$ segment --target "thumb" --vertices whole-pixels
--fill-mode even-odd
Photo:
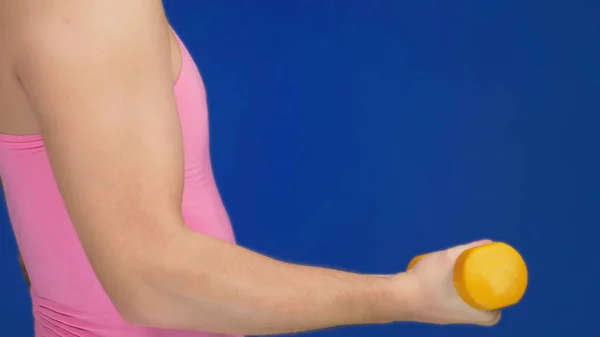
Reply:
[[[492,240],[486,239],[482,239],[484,240],[480,240],[474,241],[470,243],[457,246],[448,249],[448,253],[453,259],[457,259],[460,254],[466,250],[472,248],[487,244],[492,243]]]

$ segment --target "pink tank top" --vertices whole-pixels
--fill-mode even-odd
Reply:
[[[121,318],[95,276],[71,223],[56,185],[41,135],[20,136],[0,135],[0,175],[14,232],[31,280],[31,293],[36,337],[105,336],[110,337],[214,337],[223,335],[206,333],[143,328],[131,326]],[[209,154],[208,117],[204,85],[194,62],[184,45],[179,41],[182,52],[182,73],[174,88],[182,127],[185,162],[185,182],[182,209],[187,224],[191,229],[231,242],[235,241],[229,219],[214,181]]]

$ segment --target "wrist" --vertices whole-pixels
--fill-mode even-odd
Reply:
[[[391,280],[393,284],[390,297],[397,303],[396,310],[394,313],[394,321],[398,322],[419,321],[415,318],[419,317],[419,313],[422,302],[422,293],[420,290],[418,279],[415,278],[413,274],[405,272],[393,276]]]
[[[380,321],[374,323],[386,323],[404,321],[412,321],[415,316],[419,302],[418,281],[408,273],[399,273],[399,274],[381,277],[382,285],[382,290],[381,301],[378,307],[379,316]]]
[[[408,274],[402,273],[395,275],[365,275],[362,289],[356,297],[352,298],[350,303],[344,303],[344,308],[352,308],[350,316],[351,324],[381,324],[402,321],[410,321],[414,315],[415,305],[418,301],[417,282]]]

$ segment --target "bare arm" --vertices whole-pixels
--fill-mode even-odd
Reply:
[[[18,72],[40,126],[57,182],[78,235],[97,276],[116,307],[127,320],[137,325],[259,335],[311,330],[340,325],[383,322],[402,318],[412,284],[404,279],[360,275],[327,269],[287,264],[205,235],[191,232],[184,224],[181,212],[183,177],[182,139],[171,79],[168,26],[159,0],[105,0],[101,1],[23,0],[24,14],[34,23],[27,33],[23,56],[18,66]],[[31,9],[45,7],[44,12]]]

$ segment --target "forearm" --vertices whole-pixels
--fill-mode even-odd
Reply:
[[[150,277],[154,303],[147,303],[145,324],[169,328],[191,329],[216,332],[261,335],[286,333],[313,330],[342,325],[381,323],[397,319],[405,308],[410,292],[410,284],[399,284],[401,278],[362,275],[328,269],[296,265],[281,262],[219,240],[190,232],[166,252],[162,252],[162,261],[154,276]]]

